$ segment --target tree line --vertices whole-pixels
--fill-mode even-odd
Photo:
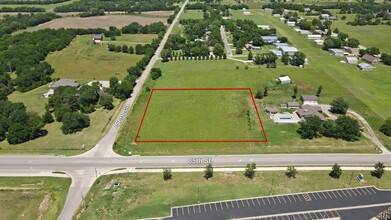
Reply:
[[[0,8],[0,12],[44,12],[47,11],[43,8],[31,7],[26,6],[22,6],[20,7],[2,7]]]
[[[24,5],[33,4],[37,5],[42,4],[52,4],[64,2],[69,1],[71,0],[2,0],[1,2],[0,0],[0,4],[19,4]]]
[[[59,17],[56,14],[52,13],[39,13],[33,14],[35,13],[27,14],[20,14],[19,12],[19,14],[15,16],[11,15],[4,15],[2,19],[0,21],[0,38],[6,34],[10,34],[18,30],[26,29],[28,27],[36,26],[36,25],[47,22]]]
[[[115,0],[111,1],[99,0],[100,1],[94,0],[81,0],[68,4],[59,6],[54,9],[55,12],[88,12],[93,9],[107,11],[127,11],[128,13],[132,13],[146,11],[174,10],[177,6],[175,4],[180,2],[180,0],[145,0],[141,1],[133,0]]]

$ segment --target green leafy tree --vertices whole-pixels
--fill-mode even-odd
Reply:
[[[281,61],[285,64],[283,65],[288,65],[289,63],[289,54],[288,53],[284,53],[281,58]]]
[[[163,49],[161,53],[162,61],[163,62],[168,62],[171,55],[171,54],[170,50],[166,49]]]
[[[213,177],[213,168],[212,164],[208,164],[206,167],[205,171],[204,172],[204,178],[208,180],[209,179]]]
[[[296,176],[298,173],[298,172],[294,166],[289,166],[288,165],[287,170],[285,173],[287,177],[292,178],[296,178]]]
[[[386,135],[390,137],[391,137],[391,117],[389,117],[381,126],[379,130]]]
[[[346,111],[347,113],[349,107],[347,102],[341,97],[339,97],[332,100],[333,101],[329,104],[331,105],[330,111],[333,113],[342,114],[346,114]]]
[[[129,49],[127,45],[123,45],[122,48],[122,52],[124,53],[128,53],[129,51]]]
[[[263,96],[266,97],[268,96],[268,86],[266,86],[265,85],[264,90]]]
[[[90,120],[88,116],[77,112],[73,112],[71,113],[66,113],[63,118],[62,123],[63,121],[63,126],[62,124],[61,129],[64,134],[68,134],[75,133],[82,130],[82,129],[90,126]]]
[[[301,138],[306,139],[310,139],[317,138],[321,137],[321,131],[322,121],[318,118],[320,117],[312,116],[314,117],[309,117],[304,120],[305,121],[300,122],[300,127],[297,131],[301,136]]]
[[[349,38],[346,44],[348,45],[346,46],[353,48],[357,48],[360,44],[359,40],[354,38]]]
[[[257,99],[262,99],[263,97],[263,95],[261,91],[259,90],[257,90],[255,97]]]
[[[318,96],[319,97],[323,89],[323,86],[319,86],[317,91],[316,96]]]
[[[293,56],[292,57],[291,61],[291,65],[296,66],[304,65],[306,57],[306,55],[302,52],[298,51],[300,52],[295,52]]]
[[[336,138],[340,138],[346,141],[357,141],[361,137],[360,126],[358,123],[358,121],[348,116],[344,115],[342,115],[335,121],[336,123]]]
[[[379,162],[375,164],[374,169],[375,170],[371,171],[371,175],[380,179],[383,175],[385,172],[385,167],[383,163]]]
[[[244,176],[250,179],[253,179],[255,176],[256,168],[256,164],[254,163],[250,163],[252,164],[247,164],[245,171]]]
[[[252,51],[249,51],[248,55],[247,60],[253,60],[253,56]]]
[[[48,124],[54,122],[54,119],[50,111],[46,110],[42,117],[42,122],[46,124]]]
[[[261,55],[258,53],[255,55],[254,62],[256,65],[261,65],[262,63]]]
[[[134,52],[134,48],[135,47],[131,46],[128,48],[128,51],[130,54],[134,54],[135,50]]]
[[[329,176],[335,179],[339,179],[342,174],[342,171],[339,165],[338,164],[334,164],[330,173],[329,172]]]
[[[213,49],[213,52],[215,56],[223,56],[224,52],[224,48],[220,43],[216,43]]]
[[[161,69],[157,68],[152,68],[151,73],[151,78],[154,80],[158,79],[162,74],[160,73],[162,73]]]
[[[298,87],[296,86],[294,86],[292,98],[296,99],[298,91]]]
[[[173,179],[172,178],[172,172],[170,168],[164,168],[163,171],[163,178],[165,181]]]
[[[101,95],[99,103],[104,109],[110,110],[114,108],[113,102],[114,102],[113,96],[109,94],[105,93]]]
[[[339,33],[339,29],[337,28],[335,28],[333,32],[337,34]]]

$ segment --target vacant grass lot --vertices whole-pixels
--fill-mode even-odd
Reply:
[[[116,113],[122,104],[119,100],[115,100],[114,104],[116,107],[112,110],[105,110],[101,108],[90,114],[89,114],[91,126],[88,128],[83,129],[83,131],[74,134],[64,135],[60,130],[62,123],[56,122],[49,124],[44,127],[48,132],[46,136],[17,145],[10,145],[5,141],[0,142],[0,154],[56,154],[73,155],[82,153],[93,147],[106,132],[109,127],[113,123],[112,118]],[[27,111],[42,115],[45,111],[44,107],[48,100],[40,97],[42,94],[48,91],[48,87],[46,85],[26,93],[14,93],[9,96],[9,100],[13,102],[24,102],[27,108]]]
[[[213,178],[206,180],[202,177],[204,173],[173,173],[173,179],[169,181],[163,181],[161,173],[151,174],[127,174],[104,176],[97,181],[89,193],[86,198],[88,208],[80,214],[78,214],[76,219],[134,219],[169,216],[171,206],[179,206],[183,205],[196,204],[198,199],[198,188],[200,203],[250,197],[265,196],[269,196],[272,188],[272,194],[284,194],[301,192],[343,188],[350,187],[348,186],[352,172],[348,171],[343,171],[341,178],[336,180],[329,177],[327,171],[300,171],[296,179],[290,179],[285,176],[283,171],[277,172],[257,172],[256,177],[252,180],[246,179],[240,171],[231,175],[226,175],[223,173],[215,173]],[[352,187],[359,186],[374,185],[382,189],[390,189],[390,185],[391,177],[390,173],[386,173],[381,180],[370,176],[369,172],[365,171],[355,171],[353,179],[351,183]],[[365,183],[359,183],[355,177],[360,173],[364,174],[365,179]],[[113,185],[115,181],[120,181],[120,187],[116,188]]]
[[[46,61],[54,67],[55,71],[52,77],[65,78],[72,78],[80,80],[108,80],[110,77],[115,76],[121,79],[127,75],[127,68],[136,64],[143,56],[134,54],[116,53],[108,51],[106,44],[98,45],[94,45],[90,35],[85,35],[81,36],[77,36],[68,47],[61,51],[58,51],[47,56]],[[144,43],[150,43],[150,37],[146,37]],[[126,41],[128,40],[125,35],[120,41]],[[143,40],[143,37],[137,37],[138,40]]]
[[[170,141],[177,140],[193,140],[197,141],[204,140],[265,140],[263,134],[250,94],[249,90],[164,90],[154,90],[138,139],[141,140],[166,140]]]
[[[56,219],[60,213],[64,204],[69,187],[71,183],[71,179],[67,178],[39,177],[0,177],[0,212],[1,214],[0,219],[11,219],[15,220],[28,219]]]

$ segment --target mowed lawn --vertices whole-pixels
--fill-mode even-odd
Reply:
[[[115,76],[121,79],[127,75],[127,68],[136,64],[144,55],[139,55],[123,53],[117,53],[108,51],[107,44],[98,45],[94,45],[91,39],[91,35],[84,35],[82,36],[78,36],[73,40],[69,46],[61,51],[58,51],[47,56],[46,61],[54,67],[55,71],[52,77],[63,78],[71,78],[79,80],[108,80],[110,77]],[[150,37],[146,37],[144,43],[150,43]],[[137,40],[142,40],[142,37],[138,37]],[[126,41],[127,40],[124,36],[122,40]],[[125,44],[123,41],[120,45]]]
[[[387,36],[391,36],[391,25],[375,25],[355,26],[347,25],[346,23],[354,20],[356,14],[337,14],[339,18],[343,16],[348,17],[344,21],[340,19],[332,22],[332,30],[338,28],[340,32],[348,33],[349,37],[358,39],[363,46],[368,47],[377,47],[381,50],[379,51],[391,54],[391,45]]]
[[[60,213],[65,202],[68,190],[71,183],[71,178],[39,177],[0,177],[0,219],[11,219],[15,220],[30,219],[56,219]]]
[[[93,187],[86,197],[86,201],[89,201],[87,209],[78,214],[76,219],[136,219],[169,216],[171,207],[194,204],[201,203],[233,199],[274,195],[342,188],[374,185],[381,189],[390,189],[391,173],[387,171],[381,180],[370,176],[370,171],[343,171],[342,175],[340,179],[333,179],[328,176],[329,171],[300,171],[296,177],[291,179],[285,176],[284,172],[278,171],[272,172],[256,172],[256,177],[252,180],[245,178],[242,172],[236,172],[230,175],[223,173],[214,172],[214,177],[208,180],[204,179],[202,172],[196,173],[173,173],[173,179],[169,181],[163,181],[161,173],[125,174],[104,176],[99,178],[100,181],[96,181]],[[362,184],[355,178],[361,172],[364,176],[365,180]],[[113,184],[117,181],[121,184],[117,189]],[[352,182],[350,179],[353,174]]]
[[[105,110],[102,108],[97,109],[96,111],[88,115],[90,118],[90,127],[86,128],[79,132],[72,134],[64,135],[61,131],[61,127],[62,123],[56,121],[42,128],[48,131],[48,135],[21,144],[11,145],[5,140],[5,141],[0,142],[0,154],[44,154],[67,155],[74,155],[82,153],[93,147],[106,132],[112,123],[113,123],[114,115],[118,113],[123,103],[116,99],[114,103],[115,107],[113,110]],[[48,91],[47,85],[46,85],[25,93],[21,93],[15,92],[9,96],[9,100],[13,102],[24,102],[28,112],[31,112],[40,115],[44,113],[45,109],[44,107],[48,100],[41,97],[42,94]]]
[[[156,81],[148,80],[143,91],[139,97],[133,111],[124,123],[114,148],[117,153],[128,155],[129,150],[136,154],[146,155],[211,154],[266,153],[313,153],[326,152],[335,153],[358,152],[377,153],[376,149],[370,141],[364,138],[357,142],[348,142],[324,138],[313,140],[303,140],[295,131],[300,127],[296,124],[286,125],[275,125],[264,110],[266,105],[275,107],[282,103],[290,101],[294,85],[299,87],[299,95],[306,94],[315,94],[318,86],[322,83],[325,88],[320,97],[320,103],[328,103],[337,95],[345,95],[349,93],[332,78],[325,73],[313,78],[314,70],[310,68],[301,69],[292,67],[285,67],[281,65],[275,69],[268,69],[261,67],[250,66],[249,70],[245,70],[245,64],[230,60],[196,61],[176,61],[165,63],[159,63],[156,67],[162,68],[163,76]],[[265,85],[269,86],[269,96],[256,101],[269,142],[264,143],[144,143],[132,144],[137,132],[150,93],[148,88],[251,88],[254,94],[259,90],[263,91]],[[276,85],[276,78],[283,74],[289,75],[295,82],[291,85]],[[193,117],[189,112],[182,112],[180,116],[170,117],[171,123],[182,123],[175,120],[179,117]],[[204,132],[219,128],[214,124],[209,127],[205,127]],[[161,99],[155,99],[159,102],[164,102],[171,99],[168,95]],[[164,129],[166,125],[158,126],[153,130]],[[213,105],[224,105],[225,101],[219,101]],[[165,109],[156,109],[157,114]],[[155,120],[169,120],[165,118]],[[186,100],[192,98],[188,95]],[[175,102],[183,102],[182,99]],[[175,108],[175,104],[169,108]],[[175,133],[181,133],[179,129]]]
[[[188,141],[235,140],[264,140],[263,133],[250,95],[250,91],[246,90],[154,90],[142,125],[138,140],[161,140],[172,141],[177,140],[184,141]]]

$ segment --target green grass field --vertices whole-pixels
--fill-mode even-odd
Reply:
[[[355,16],[354,14],[344,14],[348,18],[344,21],[340,20],[334,21],[331,26],[333,31],[336,27],[342,32],[347,33],[350,37],[359,39],[361,44],[366,47],[378,47],[382,53],[383,52],[390,54],[391,52],[391,43],[390,45],[389,40],[386,36],[391,36],[391,26],[387,25],[377,25],[355,26],[347,25],[346,23],[354,20]],[[343,14],[337,14],[339,18],[343,16]]]
[[[370,72],[359,71],[354,65],[349,65],[338,62],[343,58],[333,56],[315,45],[312,41],[297,33],[278,19],[261,10],[251,10],[252,14],[248,16],[242,15],[241,11],[233,11],[234,18],[247,19],[252,19],[258,24],[265,24],[276,28],[280,36],[287,36],[291,44],[306,54],[310,64],[302,69],[290,66],[285,66],[278,60],[276,69],[269,69],[253,65],[247,70],[243,69],[246,64],[229,60],[215,61],[178,61],[157,64],[163,71],[163,75],[159,80],[147,82],[145,88],[160,87],[164,88],[189,87],[250,87],[254,92],[261,90],[267,85],[270,89],[269,96],[257,102],[269,141],[269,143],[233,144],[204,144],[194,143],[189,145],[156,143],[140,143],[136,145],[131,144],[136,134],[136,129],[141,120],[148,96],[148,91],[144,92],[140,97],[131,116],[120,132],[115,149],[118,153],[125,154],[130,150],[135,154],[149,155],[160,154],[209,154],[260,153],[301,153],[330,152],[335,153],[340,152],[377,152],[373,144],[364,138],[360,141],[352,143],[338,140],[323,138],[310,141],[301,139],[296,132],[298,125],[275,125],[264,111],[265,106],[275,106],[292,100],[291,96],[295,85],[299,88],[299,95],[314,94],[319,86],[324,86],[320,99],[320,103],[329,103],[333,99],[340,96],[348,100],[352,109],[365,117],[376,131],[384,119],[390,116],[388,109],[391,105],[391,100],[388,94],[391,94],[391,87],[387,86],[391,83],[391,68],[381,64],[377,65],[377,69]],[[289,75],[294,83],[288,86],[276,85],[275,80],[281,75]],[[378,136],[387,147],[391,148],[391,140],[377,131]],[[240,66],[237,71],[236,66]]]
[[[167,91],[163,90],[154,90],[139,136],[139,140],[199,140],[264,140],[263,135],[250,94],[249,90],[171,90]]]
[[[55,71],[52,77],[65,78],[72,78],[80,80],[108,80],[110,77],[115,76],[121,79],[127,75],[127,68],[136,64],[142,57],[142,55],[109,52],[107,49],[107,44],[105,43],[101,45],[94,45],[90,35],[84,35],[82,36],[77,36],[68,47],[61,51],[56,52],[47,56],[46,61],[54,67]],[[123,44],[132,45],[132,42],[143,43],[150,43],[152,39],[152,35],[142,36],[136,36],[134,37],[126,35],[119,38],[119,42],[115,43],[121,45]]]
[[[0,7],[12,7],[10,8],[25,7],[25,6],[32,7],[43,8],[47,10],[45,11],[52,12],[54,8],[59,6],[69,4],[73,2],[80,1],[78,0],[70,0],[68,1],[59,3],[51,4],[26,4],[0,4]]]
[[[107,131],[107,130],[113,122],[113,115],[117,114],[118,110],[123,103],[116,99],[114,103],[115,107],[113,110],[105,110],[101,108],[90,114],[89,114],[91,126],[87,128],[83,129],[83,131],[73,134],[65,135],[62,133],[60,128],[63,123],[56,122],[46,125],[43,129],[49,131],[47,135],[31,141],[16,145],[10,145],[5,141],[0,142],[0,154],[40,154],[73,155],[82,153],[94,146]],[[41,97],[42,94],[48,91],[48,87],[46,85],[25,93],[21,93],[15,92],[9,96],[9,100],[13,102],[22,102],[27,106],[27,111],[42,115],[45,111],[44,107],[48,100]]]
[[[271,190],[273,195],[342,188],[348,187],[352,171],[344,171],[340,179],[333,179],[329,177],[327,171],[300,171],[296,179],[290,179],[284,175],[284,172],[279,171],[275,172],[257,172],[256,177],[252,180],[245,178],[241,172],[236,172],[230,176],[223,173],[214,173],[214,177],[208,180],[203,179],[203,173],[173,173],[173,179],[169,181],[163,181],[161,173],[151,174],[127,174],[103,176],[95,184],[89,193],[86,198],[88,208],[81,213],[78,214],[76,219],[134,219],[158,217],[166,216],[170,214],[170,208],[173,206],[196,204],[198,199],[198,188],[199,190],[199,199],[200,203],[249,197],[266,196],[270,195]],[[371,177],[368,171],[356,171],[352,174],[356,176],[360,173],[364,174],[365,182],[360,184],[354,177],[351,183],[351,187],[360,186],[374,185],[382,189],[390,189],[391,174],[386,172],[382,179]],[[116,188],[113,185],[116,181],[120,182],[120,187]]]
[[[1,214],[0,219],[12,219],[16,220],[27,219],[56,219],[60,213],[65,202],[66,196],[71,182],[70,178],[37,177],[0,177],[0,212]]]

